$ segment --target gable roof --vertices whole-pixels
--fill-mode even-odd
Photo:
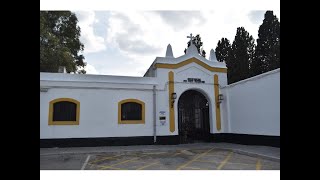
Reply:
[[[216,72],[220,72],[227,73],[227,68],[225,67],[213,67],[204,62],[199,60],[196,58],[193,57],[184,61],[182,61],[176,64],[162,63],[156,63],[155,66],[157,68],[177,69],[178,68],[186,65],[191,63],[195,63],[210,71]]]
[[[223,62],[214,61],[210,61],[198,54],[186,54],[176,58],[170,57],[157,57],[153,64],[155,68],[162,68],[175,69],[186,65],[191,63],[195,63],[210,71],[218,72],[222,72],[227,73],[227,68],[225,63]]]

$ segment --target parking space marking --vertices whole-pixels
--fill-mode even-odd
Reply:
[[[208,161],[198,160],[194,160],[197,162],[211,163],[217,163],[214,161]]]
[[[199,160],[195,160],[195,162],[199,162],[210,163],[218,163],[215,161],[207,161]],[[253,165],[253,164],[239,163],[235,163],[227,162],[227,164],[231,164],[240,165]]]
[[[141,154],[137,156],[128,156],[125,154],[116,155],[106,154],[97,155],[95,160],[92,156],[94,155],[87,155],[86,159],[83,164],[81,170],[89,169],[104,170],[122,170],[133,169],[140,170],[153,169],[158,166],[162,168],[161,161],[162,157],[173,157],[179,155],[184,155],[180,151],[170,152],[156,151],[154,152],[146,152]],[[275,168],[276,165],[270,164],[266,164],[262,161],[265,160],[261,157],[251,158],[252,161],[246,161],[240,162],[241,158],[237,158],[236,153],[231,150],[229,150],[222,154],[212,148],[204,152],[198,152],[193,155],[188,159],[183,162],[176,164],[176,170],[211,170],[216,168],[218,170],[224,169],[228,169],[227,166],[229,167],[238,169],[248,168],[253,169],[260,170],[263,168],[270,169]],[[106,161],[101,163],[97,163],[108,159],[114,159],[111,161]],[[208,157],[221,157],[217,159]],[[158,154],[162,154],[161,156],[157,156]]]
[[[208,153],[214,149],[215,148],[212,148],[207,151],[197,156],[191,160],[186,163],[179,166],[176,170],[180,170],[180,169],[185,167],[199,158],[206,155]]]
[[[232,151],[231,152],[230,151],[228,155],[224,160],[224,162],[223,160],[217,168],[219,170],[226,164],[231,157],[233,153]]]
[[[262,167],[260,157],[257,161],[256,166],[256,170],[261,170],[261,165]]]
[[[253,164],[239,163],[234,163],[228,162],[225,164],[229,164],[240,165],[251,166],[255,165]],[[263,165],[263,167],[274,167],[271,165]],[[259,170],[260,170],[262,166],[261,162],[260,160],[260,165],[261,165]],[[258,170],[257,168],[256,170]]]
[[[145,155],[135,158],[127,160],[106,166],[98,165],[94,164],[94,163],[102,161],[107,159],[111,159],[122,155],[111,156],[113,157],[108,157],[96,160],[97,161],[92,161],[92,162],[88,164],[92,167],[92,165],[95,165],[101,167],[100,169],[112,169],[112,168],[116,169],[120,169],[121,168],[117,168],[113,167],[113,166],[129,162],[138,161],[139,159],[139,158],[154,154],[159,154],[168,153],[166,152],[160,152],[158,153],[143,153],[147,155]],[[159,163],[160,162],[154,162],[150,164],[148,164],[137,169],[143,169]],[[176,153],[172,155],[172,157],[177,155],[182,153]],[[148,163],[150,162],[142,161],[140,162],[144,163]]]
[[[188,168],[196,170],[201,170],[201,168],[196,167],[192,167],[188,166],[183,168],[187,169]]]
[[[104,160],[111,159],[119,156],[121,155],[116,155],[114,156],[113,156],[109,157],[111,156],[100,159],[94,160],[96,161],[89,162],[89,164],[94,164],[98,162],[100,162]]]
[[[176,153],[171,156],[173,157],[177,155],[182,154],[180,153]]]
[[[123,164],[129,162],[135,161],[142,157],[144,157],[148,155],[144,155],[136,158],[135,158],[123,161],[122,161],[118,163],[109,165],[109,167],[115,166],[116,165]],[[102,167],[102,169],[103,169],[103,168]]]
[[[222,155],[216,154],[208,154],[205,156],[212,157],[220,157]]]
[[[240,165],[244,165],[251,166],[255,164],[251,164],[241,163],[234,163],[228,162],[225,164],[229,164]]]
[[[164,154],[168,152],[154,152],[152,153],[142,153],[144,154],[151,155]]]
[[[142,170],[143,169],[151,166],[159,163],[160,162],[154,162],[150,164],[148,164],[137,169],[138,170]]]
[[[84,170],[89,160],[91,155],[88,155],[81,169],[82,170]]]
[[[108,166],[104,166],[98,165],[99,169],[99,170],[106,169],[119,170],[126,170],[124,169],[119,168]]]

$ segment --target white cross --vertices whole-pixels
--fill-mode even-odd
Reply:
[[[187,38],[190,38],[191,44],[194,42],[192,41],[194,37],[192,36],[192,32],[189,37],[188,35]]]

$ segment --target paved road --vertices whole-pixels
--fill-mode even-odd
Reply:
[[[246,151],[240,151],[238,145],[219,146],[201,145],[194,144],[190,146],[170,146],[170,148],[158,148],[151,150],[143,150],[145,146],[140,146],[140,150],[136,149],[131,151],[122,151],[77,153],[73,152],[65,153],[53,153],[54,151],[50,148],[50,153],[42,151],[40,158],[40,170],[52,170],[57,169],[62,170],[66,169],[75,170],[85,169],[86,170],[280,170],[280,158],[271,157],[270,155],[276,156],[279,148],[263,147],[240,146],[248,148],[261,150],[254,153]],[[270,153],[271,150],[277,153]],[[56,149],[56,151],[61,151],[61,149]]]

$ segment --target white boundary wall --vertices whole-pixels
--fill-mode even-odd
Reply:
[[[280,68],[275,70],[234,83],[222,88],[222,93],[226,94],[225,103],[224,114],[227,113],[229,124],[229,133],[243,134],[266,135],[280,136]]]

